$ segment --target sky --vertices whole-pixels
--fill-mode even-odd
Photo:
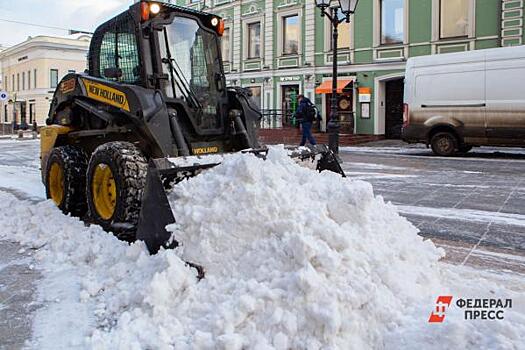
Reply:
[[[68,28],[93,32],[99,24],[128,8],[133,2],[133,0],[0,0],[0,19],[25,22],[63,28]],[[0,20],[0,45],[7,46],[12,46],[27,39],[28,36],[45,35],[68,35],[67,31],[42,28],[20,24],[8,23]]]

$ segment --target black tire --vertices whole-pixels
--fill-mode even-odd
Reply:
[[[449,132],[438,132],[434,135],[433,135],[430,141],[432,150],[436,155],[443,156],[450,156],[454,155],[457,149],[457,143],[458,145],[457,139],[455,135]]]
[[[81,217],[85,215],[87,210],[85,187],[87,163],[87,156],[82,150],[73,146],[67,145],[54,148],[50,153],[46,166],[45,178],[46,195],[48,199],[52,199],[65,214]],[[56,187],[51,186],[53,183],[61,188],[62,192],[62,196],[58,200],[56,194]],[[53,171],[59,169],[62,173],[60,180],[52,170],[53,167],[59,167]]]
[[[468,145],[463,145],[459,147],[459,152],[462,153],[467,153],[471,150],[472,150],[473,147]]]
[[[102,145],[97,148],[92,155],[88,165],[86,186],[87,200],[89,210],[90,218],[93,222],[100,225],[106,230],[114,232],[118,238],[129,241],[135,240],[136,227],[138,223],[144,187],[145,186],[147,170],[147,161],[138,148],[130,142],[110,142]],[[116,188],[116,197],[114,200],[114,209],[110,217],[105,217],[101,216],[95,204],[96,199],[94,197],[97,188],[93,186],[94,176],[95,171],[100,164],[105,164],[111,171],[112,175],[112,179]]]

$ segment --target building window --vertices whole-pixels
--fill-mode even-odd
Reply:
[[[12,74],[12,91],[15,91],[15,76],[16,75]]]
[[[33,81],[34,87],[36,90],[37,86],[37,69],[34,69],[33,74],[34,72]]]
[[[298,15],[293,15],[291,16],[287,16],[282,18],[283,24],[283,55],[298,54],[299,48],[299,40],[300,32],[299,19]]]
[[[31,71],[28,71],[27,74],[28,82],[28,86],[27,84],[29,91],[31,88]]]
[[[8,104],[4,105],[4,122],[7,123],[8,121],[8,105],[6,105]]]
[[[261,54],[260,32],[261,26],[260,22],[256,22],[248,24],[248,58],[260,58]]]
[[[259,86],[253,86],[248,88],[251,92],[252,96],[251,97],[252,101],[256,104],[259,109],[261,108],[261,87]]]
[[[351,23],[347,23],[345,20],[338,25],[338,39],[337,43],[338,48],[350,48],[351,32]],[[327,21],[326,29],[329,36],[330,50],[333,50],[333,43],[331,25],[330,21]],[[340,20],[345,19],[345,15],[338,9],[337,15]]]
[[[381,44],[391,44],[402,43],[404,38],[404,0],[381,0]]]
[[[22,75],[22,90],[25,90],[25,72],[23,72]]]
[[[224,62],[229,62],[230,58],[230,30],[229,28],[225,28],[223,35],[221,38],[221,48],[222,58]]]
[[[298,84],[291,85],[281,85],[281,107],[283,115],[283,124],[289,124],[293,115],[296,111],[298,106],[298,102],[297,97],[299,94],[300,89]]]
[[[6,90],[8,89],[8,76],[6,76],[5,75],[3,84]]]
[[[17,73],[17,87],[16,91],[20,91],[20,75],[21,74]]]
[[[467,36],[468,35],[469,19],[469,4],[470,0],[440,0],[440,38],[447,38]]]
[[[58,85],[58,70],[56,69],[51,69],[50,72],[50,87],[52,88],[56,88]]]

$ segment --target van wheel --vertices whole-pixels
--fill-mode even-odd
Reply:
[[[135,238],[136,227],[138,223],[144,186],[146,181],[147,161],[138,148],[131,143],[125,142],[109,142],[98,147],[92,155],[88,165],[86,186],[87,200],[90,216],[95,223],[101,225],[105,230],[114,232],[118,238],[132,242]]]
[[[434,153],[435,154],[441,156],[451,156],[455,154],[457,147],[457,139],[452,133],[448,132],[439,132],[432,136],[431,141],[431,147]]]

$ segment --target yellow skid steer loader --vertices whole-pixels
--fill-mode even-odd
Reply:
[[[54,94],[46,127],[42,129],[41,144],[42,178],[46,187],[47,197],[52,199],[62,211],[100,225],[125,240],[144,240],[152,254],[162,247],[168,247],[170,236],[164,226],[175,222],[165,191],[181,180],[197,174],[220,163],[212,154],[246,151],[264,158],[268,150],[258,144],[256,131],[261,115],[245,89],[226,87],[220,51],[219,39],[224,30],[224,21],[215,15],[160,2],[142,1],[97,28],[92,39],[88,59],[89,69],[85,74],[69,73],[62,79]],[[331,170],[344,175],[336,158],[324,145],[309,149],[302,148],[292,152],[292,156],[307,159],[318,156],[317,170]]]

